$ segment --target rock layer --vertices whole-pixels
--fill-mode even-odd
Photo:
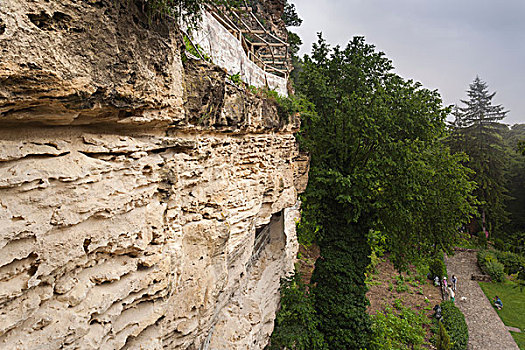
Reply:
[[[278,115],[275,103],[227,83],[225,71],[204,62],[189,59],[182,63],[177,29],[162,22],[149,21],[133,1],[69,1],[57,2],[9,0],[0,6],[0,191],[0,347],[8,349],[254,349],[264,347],[273,326],[273,319],[278,303],[279,279],[291,270],[296,252],[295,228],[297,189],[304,188],[308,162],[298,152],[295,136],[299,120]],[[269,236],[262,242],[259,235],[267,224]]]

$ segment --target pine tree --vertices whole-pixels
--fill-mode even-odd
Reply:
[[[461,118],[465,125],[470,126],[476,125],[491,126],[505,118],[507,113],[501,105],[492,105],[492,98],[495,96],[496,92],[489,94],[487,82],[482,81],[477,75],[473,83],[469,85],[470,89],[467,92],[470,100],[460,100],[467,106],[459,108],[461,112]]]
[[[457,151],[465,152],[470,158],[468,165],[475,173],[473,180],[478,184],[475,194],[480,202],[479,211],[480,222],[479,226],[483,233],[495,231],[506,221],[507,214],[504,207],[505,194],[504,177],[504,166],[505,156],[502,132],[507,127],[500,123],[505,117],[508,112],[500,105],[493,105],[492,100],[496,93],[489,93],[487,83],[483,81],[477,75],[467,92],[469,99],[460,101],[465,105],[456,109],[454,114],[453,133],[451,147]]]

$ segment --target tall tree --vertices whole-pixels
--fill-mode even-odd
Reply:
[[[463,106],[456,110],[452,145],[456,151],[465,152],[469,157],[468,165],[475,173],[472,178],[477,184],[477,188],[474,193],[480,202],[479,208],[478,229],[485,233],[492,231],[496,232],[507,219],[504,203],[506,196],[504,173],[505,161],[505,154],[502,134],[507,128],[499,122],[504,119],[507,113],[501,105],[493,105],[492,100],[496,93],[489,93],[487,83],[476,77],[467,90],[468,99],[462,100]]]
[[[519,232],[525,233],[525,152],[522,153],[519,148],[520,140],[525,139],[525,124],[516,124],[509,129],[505,134],[505,141],[507,148],[507,152],[506,181],[509,197],[506,202],[506,208],[509,212],[510,223],[506,227],[506,233],[508,236],[508,241],[515,243],[515,234]]]
[[[312,280],[316,285],[314,289],[316,311],[320,319],[319,327],[330,349],[353,349],[366,348],[371,325],[366,313],[367,301],[365,295],[364,273],[369,261],[370,248],[366,239],[370,230],[381,230],[387,234],[389,247],[396,265],[399,269],[408,262],[428,256],[439,250],[450,250],[457,235],[457,227],[467,220],[471,211],[469,196],[472,185],[468,180],[468,170],[460,164],[461,157],[451,155],[441,141],[445,134],[445,118],[448,111],[442,107],[439,93],[422,88],[420,84],[405,80],[393,73],[391,62],[361,37],[355,37],[344,49],[338,47],[331,48],[320,36],[310,57],[306,56],[297,83],[297,90],[304,95],[315,105],[317,116],[303,119],[301,141],[311,154],[311,167],[308,186],[303,198],[303,217],[300,234],[315,234],[322,256],[317,262]]]
[[[298,55],[302,41],[299,35],[287,29],[287,40],[289,45],[288,49],[290,54],[292,66],[291,77],[294,81],[297,77],[297,71],[300,70],[301,61]],[[282,17],[286,27],[298,27],[302,24],[302,20],[299,16],[296,11],[295,5],[285,1],[285,5],[284,10]]]

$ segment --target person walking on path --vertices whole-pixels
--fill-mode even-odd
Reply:
[[[450,287],[448,287],[448,293],[451,301],[454,302],[455,302],[455,294],[452,288]]]
[[[457,278],[454,274],[452,277],[452,289],[455,293],[456,292],[457,280]]]
[[[447,286],[448,288],[447,278],[445,277],[444,276],[441,284],[442,296],[443,301],[444,300],[447,300]]]

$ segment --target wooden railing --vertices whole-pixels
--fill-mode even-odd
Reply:
[[[248,57],[252,61],[264,71],[281,76],[287,80],[290,72],[289,65],[289,44],[266,29],[245,2],[246,7],[236,8],[223,7],[208,5],[207,9],[216,20],[240,41],[242,46]],[[242,16],[249,16],[255,25],[246,23]]]

